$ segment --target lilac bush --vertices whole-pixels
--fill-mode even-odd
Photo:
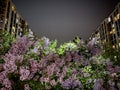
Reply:
[[[8,51],[3,57],[4,63],[0,64],[0,89],[3,90],[110,90],[119,90],[120,88],[120,80],[119,82],[120,74],[120,66],[115,65],[108,59],[104,59],[102,55],[101,56],[102,51],[100,49],[99,45],[96,44],[94,40],[92,41],[87,45],[81,39],[77,38],[76,38],[75,42],[72,42],[66,43],[57,48],[57,41],[51,41],[47,38],[43,37],[42,39],[34,38],[36,39],[31,39],[28,37],[24,36],[13,42],[11,47]]]

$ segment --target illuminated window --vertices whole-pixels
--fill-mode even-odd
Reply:
[[[15,8],[13,7],[15,6],[12,6],[12,10],[13,12]]]
[[[5,24],[6,24],[8,20],[6,18],[5,20]]]
[[[117,16],[117,20],[118,18],[119,20],[120,14],[117,14],[116,18]]]
[[[113,29],[115,27],[113,23],[112,26]]]
[[[19,35],[22,36],[22,35],[21,31]]]
[[[114,48],[115,48],[115,45],[111,46]]]
[[[116,21],[119,19],[120,15],[120,14],[117,14],[114,18],[115,22]]]
[[[117,21],[117,19],[118,18],[114,17],[114,20]]]
[[[13,32],[15,32],[15,27],[13,25],[12,30],[13,28]]]
[[[119,46],[120,48],[120,44],[119,42]]]
[[[18,19],[16,19],[16,23],[18,23]]]
[[[117,58],[117,56],[114,56],[114,58]]]
[[[113,34],[115,34],[115,29],[112,30]]]
[[[110,34],[112,34],[112,31],[110,31]]]
[[[108,21],[109,22],[111,22],[111,18],[109,16]]]
[[[14,32],[10,33],[13,35],[14,35]]]
[[[111,32],[110,30],[110,34],[115,34],[115,30],[114,28]]]

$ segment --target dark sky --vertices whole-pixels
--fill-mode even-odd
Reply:
[[[15,4],[17,9],[23,17],[27,21],[33,32],[35,32],[39,38],[40,37],[45,36],[51,39],[51,40],[56,39],[61,43],[71,40],[76,36],[79,36],[84,39],[87,39],[91,34],[97,27],[112,11],[119,0],[13,0],[14,4]]]

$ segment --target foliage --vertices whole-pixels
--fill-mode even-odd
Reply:
[[[60,46],[57,51],[57,52],[59,55],[63,55],[65,52],[66,51],[71,51],[77,49],[77,45],[75,43],[71,42],[67,43],[62,44],[64,45],[60,45]]]
[[[116,49],[111,47],[106,47],[103,54],[104,58],[110,58],[110,59],[115,65],[119,65],[120,67],[120,61],[119,63],[120,59],[120,48]]]
[[[1,58],[1,56],[5,54],[6,52],[7,54],[7,50],[8,51],[10,47],[12,42],[16,40],[15,39],[13,35],[9,35],[11,34],[6,31],[3,31],[3,29],[0,33],[0,63],[4,62],[3,61]]]
[[[8,51],[10,47],[12,42],[15,40],[14,36],[10,35],[7,31],[2,31],[0,34],[0,52],[1,50],[0,55],[1,55],[5,53],[7,53],[7,51]]]
[[[77,41],[73,42],[70,42],[62,44],[58,49],[57,46],[57,40],[51,41],[48,38],[44,37],[40,39],[36,38],[32,39],[28,36],[24,36],[17,39],[16,42],[13,42],[12,45],[2,58],[3,58],[4,62],[3,64],[0,64],[0,89],[3,90],[110,90],[108,89],[113,90],[120,89],[120,84],[119,80],[120,76],[120,66],[116,65],[115,65],[108,59],[104,59],[104,58],[100,53],[100,49],[99,46],[97,50],[97,46],[99,45],[95,45],[93,41],[91,41],[88,46],[84,43],[80,39],[76,38]]]

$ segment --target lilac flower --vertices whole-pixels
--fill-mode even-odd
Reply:
[[[12,66],[12,63],[14,67],[16,63],[22,63],[23,59],[23,56],[21,55],[16,55],[16,56],[10,53],[7,53],[7,55],[6,53],[4,57],[3,55],[3,58],[5,62],[5,64],[11,64]]]
[[[66,76],[62,73],[63,74],[59,74],[58,82],[59,81],[61,84],[63,82],[63,78]]]
[[[108,83],[110,87],[110,90],[117,90],[115,89],[115,85],[114,81],[109,80]]]
[[[34,77],[35,73],[33,72],[29,74],[31,75],[28,76],[28,80],[32,79]]]
[[[74,52],[73,50],[72,55],[73,60],[77,62],[78,63],[79,63],[81,56],[77,54],[79,53],[75,51]]]
[[[35,53],[39,53],[38,50],[37,46],[36,48],[35,46],[34,48],[31,52]]]
[[[120,72],[120,66],[115,66],[114,71],[115,69],[115,73],[116,73]]]
[[[92,79],[90,77],[87,81],[88,84],[92,82]]]
[[[64,71],[62,73],[65,77],[68,69],[68,68],[69,67],[64,66],[62,70]]]
[[[103,86],[103,82],[104,83],[103,79],[97,79],[96,81],[95,79],[93,90],[105,90]]]
[[[6,62],[3,66],[4,70],[8,72],[9,73],[11,73],[15,71],[16,69],[17,71],[17,65],[16,67],[15,61],[10,60]]]
[[[3,84],[5,87],[12,90],[11,83],[9,79],[7,77],[5,80],[4,78]]]
[[[85,59],[81,60],[83,66],[85,66],[90,65],[90,64],[89,60]]]
[[[70,89],[77,88],[82,88],[82,85],[80,81],[74,78],[69,78],[67,79],[61,83],[62,87],[68,90]]]
[[[1,90],[8,90],[8,88],[3,87],[3,88],[0,89]],[[9,89],[9,90],[10,90],[11,89]]]
[[[23,56],[21,55],[17,55],[16,58],[16,63],[22,63],[23,59]]]
[[[35,60],[31,60],[29,61],[30,65],[30,68],[31,66],[30,71],[31,71],[35,73],[38,71],[38,62]]]
[[[30,71],[24,67],[20,67],[20,80],[22,81],[26,79],[28,79],[29,74],[30,76]]]
[[[90,42],[89,40],[88,47],[88,48],[91,54],[94,55],[101,53],[100,52],[100,48],[97,48],[100,46],[95,47],[97,39],[98,38],[93,38]]]
[[[38,67],[41,68],[43,68],[47,66],[48,62],[49,61],[45,58],[42,58],[40,62]]]
[[[63,81],[61,84],[63,88],[67,89],[67,90],[72,88],[71,85],[72,83],[70,79],[66,79],[68,80]]]
[[[44,42],[44,47],[48,47],[49,43],[50,45],[50,40],[48,38],[44,37],[42,38]]]
[[[57,84],[55,80],[51,80],[50,83],[53,87],[54,86]]]
[[[48,78],[42,76],[40,79],[40,82],[43,83],[43,82],[48,83],[50,82],[50,78],[46,77]]]
[[[72,60],[72,56],[71,56],[70,52],[66,52],[66,56],[65,60],[67,61],[71,61]]]
[[[97,40],[96,38],[93,38],[88,44],[89,49],[92,50],[92,49],[94,45]]]
[[[24,90],[30,90],[29,84],[25,84],[24,86]]]
[[[47,72],[48,76],[52,76],[54,72],[54,69],[56,66],[54,63],[48,66],[47,67]]]
[[[39,75],[37,75],[32,79],[35,81],[37,81],[39,79]]]
[[[62,58],[60,63],[59,64],[60,68],[61,66],[62,68],[65,63],[65,60]]]
[[[112,73],[116,73],[120,72],[120,67],[119,66],[107,65],[107,67],[106,67],[109,72]]]
[[[14,61],[15,63],[16,57],[17,56],[12,55],[14,54],[8,53],[7,54],[6,53],[4,57],[3,55],[3,58],[5,62]]]
[[[83,74],[85,78],[90,76],[90,73],[85,73]]]
[[[16,55],[20,55],[26,52],[32,44],[32,42],[25,36],[21,37],[16,41],[18,42],[13,43],[13,44],[9,51],[10,53],[16,56]]]
[[[5,78],[7,78],[7,74],[6,71],[2,71],[1,73],[0,71],[0,83],[2,84]]]

